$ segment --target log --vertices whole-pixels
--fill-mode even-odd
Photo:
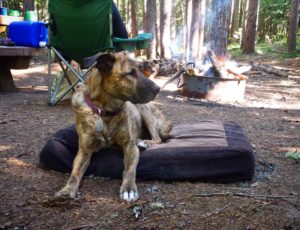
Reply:
[[[207,53],[207,55],[212,65],[212,69],[214,73],[215,77],[223,78],[227,78],[227,76],[225,76],[223,71],[222,70],[223,66],[218,62],[217,58],[211,50],[208,50]]]
[[[218,60],[218,59],[212,51],[208,50],[207,53],[207,55],[212,65],[212,67],[211,67],[214,73],[215,77],[223,78],[228,79],[233,79],[244,80],[249,79],[245,76],[240,73],[248,71],[252,68],[246,67],[236,67],[236,69],[231,69],[225,66],[224,64],[225,63]]]
[[[271,66],[266,65],[258,63],[252,63],[252,66],[257,69],[263,71],[267,73],[274,74],[281,77],[286,77],[286,78],[288,77],[288,73],[284,71],[277,69]]]

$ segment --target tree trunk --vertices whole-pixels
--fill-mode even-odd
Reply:
[[[239,26],[239,10],[240,0],[234,0],[233,5],[233,10],[232,15],[231,26],[230,37],[233,38],[234,32],[236,32],[238,30]]]
[[[160,39],[161,41],[160,22],[161,24],[160,19],[160,5],[161,0],[158,0],[158,4],[156,4],[156,24],[155,28],[156,40],[156,56],[159,56],[160,54],[160,50],[161,50],[160,46],[161,44]]]
[[[247,0],[240,0],[240,4],[239,15],[239,27],[243,27],[243,19],[245,12],[244,13],[245,7],[245,2],[247,2]]]
[[[160,43],[161,53],[161,57],[166,58],[171,58],[170,45],[170,36],[171,16],[172,0],[161,0],[160,3]]]
[[[227,50],[227,40],[229,28],[229,24],[228,20],[230,13],[231,0],[225,0],[227,1],[219,0],[212,0],[212,21],[210,31],[210,46],[213,51],[217,56],[222,57],[226,56]]]
[[[191,29],[190,31],[191,26],[192,14],[192,0],[186,0],[185,3],[185,12],[184,21],[185,19],[184,26],[184,49],[185,55],[184,55],[187,60],[189,59],[190,47],[190,40],[189,42],[190,35]]]
[[[146,0],[145,5],[145,32],[147,32],[152,33],[153,37],[152,41],[149,44],[147,51],[147,57],[148,59],[152,59],[156,58],[156,42],[157,44],[156,35],[156,20],[157,16],[156,7],[156,0]]]
[[[206,22],[205,20],[204,35],[204,42],[205,44],[209,44],[210,42],[210,30],[212,22],[211,17],[212,19],[212,13],[210,9],[211,9],[211,0],[206,0],[205,3],[206,7],[205,14]]]
[[[138,33],[137,22],[136,16],[137,8],[137,0],[131,0],[130,3],[131,1],[130,9],[131,13],[130,17],[131,15],[131,37],[136,37]]]
[[[126,8],[125,13],[126,11],[126,27],[127,31],[131,31],[131,9],[130,11],[131,7],[130,0],[126,0],[126,6],[127,4]],[[129,37],[131,36],[131,32],[127,34],[129,35]]]
[[[122,8],[121,12],[121,16],[124,21],[125,19],[125,21],[127,25],[128,18],[125,16],[127,16],[126,11],[126,0],[122,0],[121,3],[122,3],[121,6],[121,10]]]
[[[204,36],[204,23],[205,5],[206,1],[204,0],[190,0],[188,6],[188,12],[190,12],[191,17],[188,17],[187,26],[188,31],[187,49],[184,51],[186,52],[185,56],[187,57],[187,61],[191,60],[193,61],[200,60],[202,57],[202,52]]]
[[[170,31],[171,29],[170,33],[171,43],[176,42],[176,1],[172,1],[171,16],[170,22],[171,26]]]
[[[35,9],[35,0],[24,0],[24,12],[27,11],[34,11]]]
[[[231,23],[232,11],[232,0],[228,1],[225,7],[226,7],[226,13],[227,11],[226,15],[227,25],[228,25],[227,27],[228,31],[227,32],[227,36],[231,35],[230,34]]]
[[[241,46],[243,53],[247,53],[247,54],[255,52],[256,33],[257,31],[257,20],[258,12],[259,0],[248,0],[246,13],[246,17],[245,25],[243,29],[243,32]]]
[[[299,0],[291,0],[291,9],[289,17],[288,34],[288,52],[294,52],[296,49],[297,38],[297,34],[298,22],[297,23],[298,18]]]

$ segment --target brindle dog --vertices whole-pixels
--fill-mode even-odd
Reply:
[[[98,57],[96,65],[85,85],[80,85],[79,88],[72,98],[72,106],[74,111],[76,123],[76,128],[79,138],[79,149],[74,161],[71,175],[65,187],[55,194],[58,196],[68,196],[72,198],[76,197],[80,181],[86,170],[90,162],[92,154],[99,149],[106,148],[112,146],[119,146],[123,150],[124,158],[124,169],[122,183],[120,190],[120,199],[127,201],[134,201],[138,199],[138,192],[136,184],[136,170],[139,159],[139,150],[138,145],[148,145],[154,143],[160,143],[169,137],[169,133],[171,129],[171,122],[167,121],[161,112],[153,105],[148,103],[156,97],[160,89],[155,83],[144,76],[138,63],[128,57],[128,53],[121,52],[113,54],[103,54]],[[148,136],[149,140],[140,141]]]

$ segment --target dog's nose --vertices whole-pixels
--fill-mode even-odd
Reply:
[[[157,85],[155,83],[153,89],[154,87],[153,92],[156,96],[159,92],[160,90],[160,87]]]
[[[140,77],[142,78],[139,78],[137,86],[136,102],[134,103],[147,103],[150,101],[155,99],[160,90],[160,88],[156,83],[149,79],[145,77]]]

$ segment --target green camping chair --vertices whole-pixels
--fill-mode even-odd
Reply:
[[[54,105],[72,91],[78,82],[83,82],[88,75],[94,64],[85,65],[85,58],[93,56],[100,52],[104,52],[110,50],[114,50],[118,51],[125,50],[133,51],[137,48],[139,49],[146,48],[148,42],[153,36],[147,33],[139,35],[135,38],[124,39],[124,38],[112,38],[113,24],[112,14],[113,0],[49,0],[48,11],[49,9],[49,30],[48,41],[49,53],[48,57],[49,65],[48,71],[50,80],[49,85],[50,99],[49,104]],[[51,53],[54,54],[55,58],[59,63],[64,74],[59,75],[51,82],[51,61],[52,63]],[[71,64],[71,60],[79,64],[75,69]],[[66,84],[68,87],[61,87]],[[83,73],[82,69],[87,69]]]

